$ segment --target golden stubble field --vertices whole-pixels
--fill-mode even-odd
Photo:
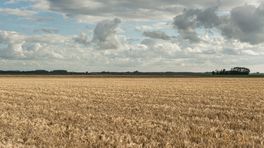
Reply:
[[[237,147],[245,146],[264,147],[264,78],[258,78],[82,78],[60,77],[0,77],[0,147],[115,147]]]

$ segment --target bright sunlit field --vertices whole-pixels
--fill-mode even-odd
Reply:
[[[145,147],[234,147],[248,146],[264,147],[264,78],[258,78],[115,78],[47,77],[0,77],[0,147],[29,147],[33,146],[42,147]]]

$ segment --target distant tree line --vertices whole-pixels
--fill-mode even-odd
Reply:
[[[250,74],[250,70],[248,68],[240,67],[236,67],[229,70],[225,70],[225,69],[213,71],[212,73],[210,72],[141,72],[137,71],[129,72],[131,71],[125,72],[111,72],[107,71],[97,72],[70,72],[66,70],[56,70],[50,71],[44,70],[24,71],[1,71],[0,69],[0,75],[118,75],[146,75],[146,76],[150,75],[156,76],[154,75],[161,76],[201,76],[220,75],[248,75]]]
[[[51,71],[43,70],[25,71],[1,71],[0,69],[0,75],[152,75],[171,76],[175,75],[180,76],[199,76],[210,75],[210,73],[203,73],[185,72],[141,72],[137,71],[129,72],[111,72],[107,71],[97,72],[69,72],[66,70],[55,70]]]
[[[217,70],[212,72],[213,75],[249,75],[250,73],[250,69],[243,67],[235,67],[230,70],[223,69],[221,70]]]
[[[0,71],[0,74],[5,75],[65,75],[80,74],[84,74],[86,73],[70,72],[66,71],[68,70],[55,70],[51,71],[43,70],[36,70],[32,71]]]

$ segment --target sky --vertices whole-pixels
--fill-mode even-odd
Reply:
[[[38,70],[42,69],[49,70],[64,69],[70,71],[149,71],[169,71],[182,72],[191,71],[195,72],[212,71],[216,69],[229,69],[236,66],[241,66],[250,68],[252,72],[264,72],[264,0],[258,0],[138,0],[0,0],[0,70]]]

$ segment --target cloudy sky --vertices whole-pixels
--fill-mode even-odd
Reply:
[[[255,72],[264,72],[264,3],[260,0],[138,0],[0,0],[0,69],[5,70],[65,69],[71,71],[132,71],[136,70],[143,71],[210,71],[223,68],[229,69],[234,66],[243,66],[251,68]]]

